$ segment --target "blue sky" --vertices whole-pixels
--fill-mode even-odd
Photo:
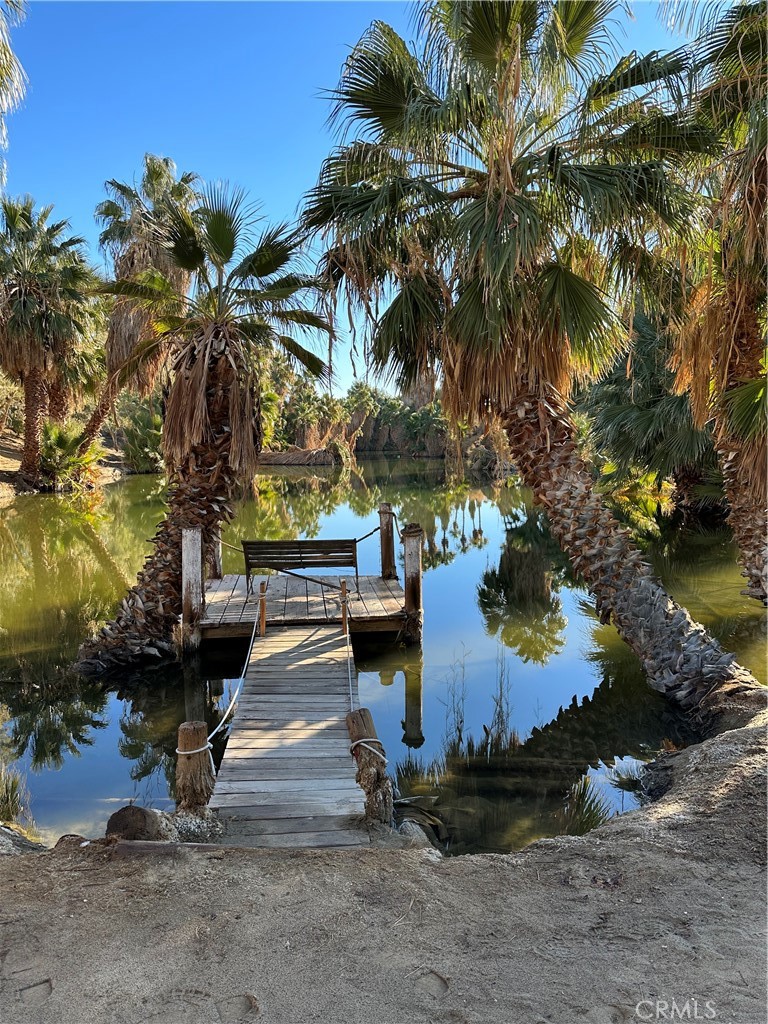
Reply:
[[[98,231],[92,215],[106,179],[132,180],[146,151],[172,157],[181,169],[194,170],[207,180],[226,179],[247,189],[271,220],[293,219],[302,194],[314,184],[320,164],[333,143],[326,125],[329,104],[322,91],[334,87],[345,55],[374,18],[385,20],[408,38],[411,8],[402,2],[145,2],[32,2],[26,22],[13,33],[14,44],[30,80],[22,108],[9,119],[8,194],[30,193],[40,204],[52,203],[90,243],[95,262]],[[634,21],[626,24],[624,50],[664,49],[677,42],[663,29],[657,2],[633,3]],[[352,380],[347,359],[338,359],[338,384],[343,388]]]

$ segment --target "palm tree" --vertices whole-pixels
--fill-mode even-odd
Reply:
[[[717,684],[728,683],[738,690],[756,685],[751,676],[671,600],[593,487],[593,473],[579,453],[567,398],[572,381],[611,363],[625,330],[617,312],[628,312],[638,289],[651,294],[679,292],[679,270],[648,257],[648,240],[681,232],[695,213],[692,201],[666,174],[664,160],[684,160],[714,145],[705,125],[659,106],[657,90],[644,95],[643,86],[660,75],[685,71],[682,59],[625,57],[609,73],[595,77],[602,60],[611,3],[447,2],[420,6],[421,48],[413,51],[389,26],[376,21],[352,51],[335,94],[334,120],[360,132],[328,157],[303,215],[308,230],[324,233],[328,249],[323,265],[338,302],[343,298],[366,315],[371,359],[378,368],[391,367],[404,387],[438,356],[443,370],[443,406],[457,421],[503,419],[516,468],[550,518],[552,532],[595,596],[601,617],[610,620],[641,658],[651,683],[693,707]]]
[[[51,206],[35,211],[33,200],[27,197],[23,199],[4,198],[0,203],[0,365],[6,374],[22,384],[24,392],[24,444],[19,476],[34,485],[39,479],[41,431],[47,404],[47,385],[86,333],[91,307],[88,292],[95,280],[86,260],[82,238],[67,235],[68,221],[51,222]]]
[[[696,283],[689,295],[688,314],[680,332],[677,360],[679,386],[689,391],[697,425],[714,420],[714,436],[730,510],[728,520],[738,544],[747,587],[744,593],[768,604],[768,545],[766,541],[766,505],[767,475],[765,388],[759,383],[765,379],[766,264],[768,260],[766,213],[768,206],[768,123],[764,112],[768,93],[768,44],[765,31],[765,3],[761,1],[704,5],[699,37],[691,48],[694,67],[701,77],[694,99],[703,116],[709,118],[727,146],[725,158],[714,167],[705,166],[705,189],[712,195],[711,212],[697,251],[691,246],[686,254]],[[744,386],[753,400],[755,429],[746,436],[739,426],[738,408],[744,404]]]
[[[326,371],[323,362],[296,341],[291,331],[331,331],[327,320],[295,302],[317,290],[317,282],[295,270],[300,245],[298,237],[283,226],[266,227],[254,244],[248,242],[255,218],[242,193],[221,186],[209,188],[195,216],[182,209],[175,210],[169,235],[168,259],[181,270],[194,276],[191,295],[180,297],[172,281],[155,269],[133,281],[116,281],[105,288],[122,298],[139,302],[150,317],[155,336],[139,346],[135,359],[166,350],[171,376],[165,408],[163,444],[169,479],[168,513],[155,534],[153,549],[115,619],[80,649],[80,668],[88,670],[172,651],[171,634],[181,609],[181,530],[190,527],[200,528],[206,556],[218,531],[233,515],[230,505],[239,483],[250,480],[256,469],[262,442],[259,384],[262,362],[274,348],[280,347],[318,377]]]
[[[26,75],[12,48],[10,36],[10,29],[21,22],[25,18],[27,4],[22,0],[1,0],[0,5],[0,147],[5,148],[7,144],[7,136],[5,118],[18,107],[25,93]],[[0,182],[5,180],[5,162],[0,165]]]
[[[97,206],[96,217],[103,227],[100,237],[100,245],[112,258],[116,281],[130,280],[146,270],[156,269],[170,281],[179,295],[185,295],[190,285],[190,273],[170,260],[165,240],[174,207],[188,209],[197,198],[197,175],[186,171],[177,178],[175,164],[169,159],[146,153],[141,181],[136,187],[112,179],[105,184],[110,197]],[[155,351],[154,358],[137,361],[132,373],[121,377],[119,373],[139,343],[150,333],[150,317],[146,310],[125,297],[117,299],[111,311],[106,343],[107,380],[82,435],[80,450],[85,452],[96,439],[115,401],[120,385],[130,383],[144,395],[151,390],[162,359],[162,351]]]
[[[705,481],[716,482],[717,466],[711,430],[706,426],[696,427],[687,395],[674,393],[675,384],[674,375],[668,365],[671,352],[670,332],[646,314],[637,312],[633,322],[633,340],[631,353],[620,356],[608,374],[589,388],[579,404],[590,417],[590,439],[600,453],[615,463],[619,479],[626,479],[636,468],[655,474],[659,483],[670,478],[675,484],[674,501],[684,520],[702,512],[704,500],[699,492]]]

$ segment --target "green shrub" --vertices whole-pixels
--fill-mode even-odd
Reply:
[[[149,406],[137,402],[128,410],[123,429],[123,456],[126,464],[134,474],[147,474],[160,472],[163,466],[162,445],[162,417]]]
[[[56,490],[80,486],[93,481],[97,464],[104,454],[103,448],[95,441],[83,454],[78,451],[82,434],[80,428],[74,424],[59,424],[48,422],[43,425],[41,448],[41,476]]]

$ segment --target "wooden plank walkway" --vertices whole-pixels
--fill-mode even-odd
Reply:
[[[355,781],[355,763],[350,753],[345,717],[350,708],[350,668],[352,673],[352,703],[358,707],[357,681],[349,645],[339,626],[323,622],[268,629],[265,637],[256,639],[250,654],[242,689],[210,805],[226,823],[225,845],[271,847],[364,846],[370,842],[363,822],[364,794]]]
[[[202,637],[208,639],[250,636],[259,608],[259,587],[262,579],[267,579],[267,623],[268,627],[307,624],[337,624],[341,622],[341,608],[339,592],[340,576],[322,576],[313,578],[333,585],[327,588],[315,582],[288,575],[253,576],[253,593],[246,593],[246,576],[231,574],[206,583],[204,612],[200,625]],[[359,576],[359,594],[354,589],[354,575],[346,576],[349,589],[348,607],[351,632],[400,631],[405,621],[403,589],[397,580],[387,580],[374,576]]]

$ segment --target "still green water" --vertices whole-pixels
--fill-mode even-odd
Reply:
[[[401,795],[429,818],[450,852],[515,849],[539,837],[583,829],[592,820],[584,789],[613,812],[637,806],[631,783],[638,766],[664,747],[691,739],[672,707],[647,687],[636,660],[610,627],[600,626],[523,489],[449,481],[441,463],[365,463],[352,476],[330,471],[286,470],[259,476],[224,539],[237,545],[240,538],[361,536],[377,525],[379,501],[391,501],[401,522],[418,521],[425,527],[424,649],[356,647],[361,703],[371,708]],[[86,498],[21,496],[0,513],[0,761],[21,771],[30,793],[29,810],[43,839],[50,843],[66,832],[100,836],[111,812],[130,800],[160,808],[170,807],[178,723],[203,715],[216,723],[240,668],[243,647],[206,651],[199,673],[165,669],[103,685],[74,676],[69,667],[82,637],[111,615],[141,563],[162,510],[163,482],[157,477],[133,477]],[[682,536],[649,552],[672,593],[758,676],[764,673],[765,620],[758,605],[742,597],[733,547],[725,531]],[[376,535],[360,545],[360,573],[376,573],[380,562]],[[237,552],[225,549],[225,572],[242,571]]]

